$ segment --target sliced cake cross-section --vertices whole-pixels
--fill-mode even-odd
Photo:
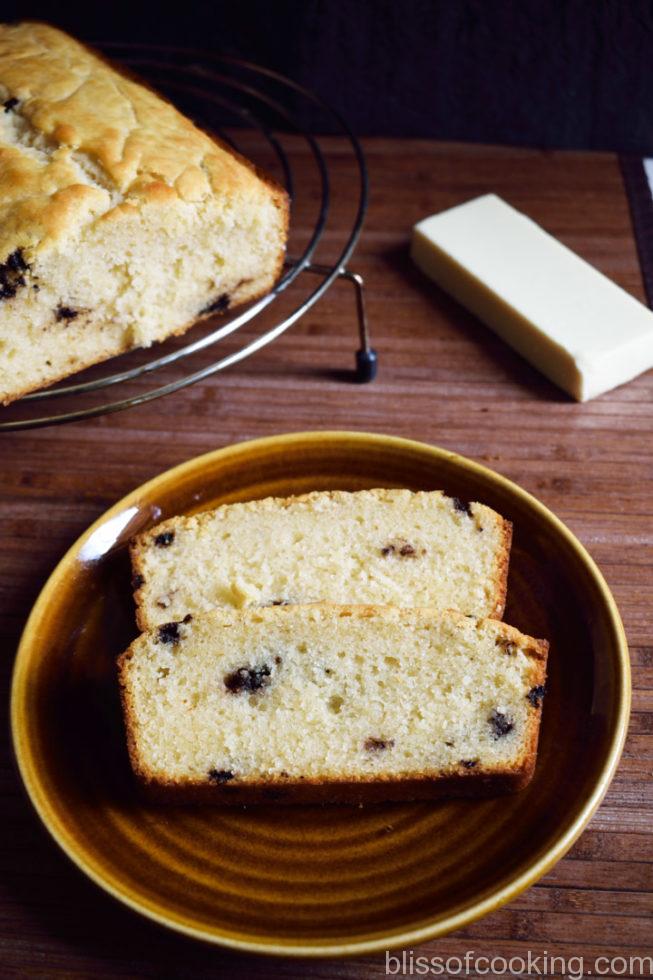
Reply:
[[[415,493],[405,489],[376,489],[355,492],[333,491],[231,504],[189,517],[175,517],[139,535],[131,546],[138,624],[143,629],[216,609],[319,602],[455,609],[467,614],[500,618],[504,610],[512,525],[486,505],[464,502],[439,491]]]
[[[438,797],[448,795],[481,796],[519,789],[529,782],[534,769],[544,693],[548,643],[524,635],[502,622],[428,610],[314,605],[220,613],[163,624],[138,638],[118,661],[130,754],[134,771],[149,792],[162,800],[228,802],[351,802]]]

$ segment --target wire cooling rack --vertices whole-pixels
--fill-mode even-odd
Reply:
[[[352,380],[369,383],[376,376],[377,356],[370,344],[362,277],[346,268],[362,230],[368,199],[368,177],[361,145],[340,115],[316,94],[276,72],[241,60],[191,49],[135,44],[95,44],[107,54],[154,85],[203,127],[213,132],[239,152],[272,171],[291,196],[291,256],[287,259],[282,276],[270,293],[229,318],[213,319],[192,329],[192,341],[172,341],[120,357],[124,369],[107,373],[107,364],[116,365],[115,360],[84,372],[80,380],[35,392],[0,410],[0,430],[17,430],[64,423],[121,411],[177,391],[224,370],[271,343],[298,321],[339,278],[353,284],[359,340]],[[333,183],[322,139],[306,129],[300,121],[307,109],[323,114],[325,125],[318,129],[346,137],[349,161],[358,190],[348,234],[332,231]],[[200,354],[228,341],[232,346],[222,356],[197,365]],[[329,260],[315,261],[319,243],[327,243]],[[294,217],[299,209],[302,214],[301,227],[296,235]],[[105,400],[107,391],[117,393],[115,400]],[[292,162],[301,159],[301,169]]]

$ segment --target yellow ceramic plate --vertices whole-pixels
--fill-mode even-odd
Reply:
[[[275,437],[238,445],[202,456],[157,477],[115,505],[78,540],[52,574],[32,612],[20,644],[13,681],[12,726],[17,759],[26,788],[45,826],[72,860],[105,890],[144,915],[187,934],[236,948],[282,955],[344,955],[412,945],[463,926],[512,898],[547,871],[581,833],[604,794],[618,762],[627,726],[630,690],[628,652],[618,611],[602,576],[580,543],[544,506],[520,488],[478,464],[437,448],[396,438],[356,433],[324,432]],[[114,660],[135,634],[126,545],[129,536],[160,519],[232,501],[334,488],[351,489],[389,486],[445,490],[456,497],[488,503],[515,523],[506,620],[526,632],[551,640],[549,693],[544,706],[541,746],[536,777],[526,792],[493,800],[376,805],[365,808],[157,808],[138,801],[132,785],[121,725]]]

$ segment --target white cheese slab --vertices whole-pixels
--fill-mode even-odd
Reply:
[[[411,250],[412,258],[422,271],[476,315],[542,373],[580,402],[590,399],[625,382],[653,367],[653,312],[525,216],[494,194],[489,194],[427,218],[414,226]]]

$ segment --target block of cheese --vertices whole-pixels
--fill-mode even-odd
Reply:
[[[210,801],[222,803],[291,802],[355,802],[454,795],[479,796],[519,789],[529,781],[534,769],[545,680],[548,643],[525,636],[503,622],[429,610],[319,605],[214,613],[162,625],[137,639],[118,662],[130,757],[135,773],[154,796],[181,802]]]
[[[585,401],[625,382],[653,367],[653,313],[523,214],[492,193],[422,220],[413,229],[411,256],[422,271],[478,317],[539,370],[578,401]]]
[[[285,192],[248,162],[198,128],[159,95],[131,79],[63,32],[42,23],[0,24],[0,402],[7,402],[119,353],[185,332],[196,321],[256,298],[270,289],[283,265],[289,204]]]
[[[210,610],[325,601],[345,603],[453,608],[468,614],[501,617],[504,608],[511,536],[511,523],[483,504],[463,502],[438,491],[414,492],[404,489],[378,489],[355,492],[333,491],[231,504],[192,516],[173,518],[142,533],[131,543],[138,625],[143,629]]]

